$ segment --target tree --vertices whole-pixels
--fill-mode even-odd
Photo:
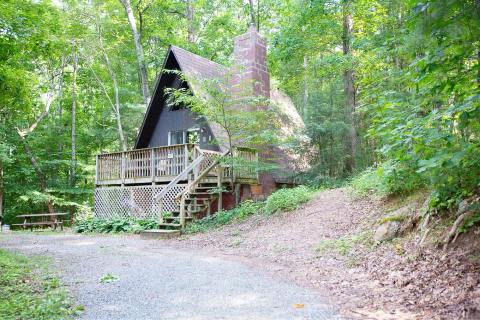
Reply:
[[[131,30],[135,47],[138,66],[139,75],[141,84],[141,89],[145,105],[148,105],[149,97],[149,90],[147,72],[147,68],[145,63],[144,52],[140,37],[140,34],[137,29],[135,16],[134,15],[130,4],[130,0],[120,0],[124,7],[128,20],[129,25]]]
[[[352,173],[355,169],[355,163],[357,144],[355,116],[355,107],[356,103],[355,99],[354,76],[354,71],[351,67],[347,67],[344,73],[345,106],[350,128],[349,129],[349,137],[348,142],[349,156],[347,162],[347,170]],[[351,46],[353,31],[352,2],[351,0],[343,0],[343,26],[342,45],[343,53],[347,58],[351,58]]]
[[[234,156],[234,151],[238,148],[250,148],[259,152],[280,142],[277,130],[279,125],[279,120],[273,104],[263,96],[254,93],[252,81],[242,81],[236,85],[237,89],[232,91],[233,74],[232,71],[225,73],[224,77],[208,79],[182,79],[189,82],[194,92],[188,89],[168,89],[167,92],[173,104],[190,108],[199,118],[201,122],[206,120],[211,125],[218,126],[225,135],[217,139],[216,143],[225,149],[231,151],[228,157],[222,161],[231,167],[233,171],[254,166],[253,170],[264,171],[275,169],[275,165],[262,161],[258,163],[246,163],[243,158]],[[231,175],[231,188],[234,184],[234,176]],[[264,125],[268,122],[269,126]]]

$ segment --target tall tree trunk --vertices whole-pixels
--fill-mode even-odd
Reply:
[[[186,16],[188,24],[188,28],[187,33],[188,31],[187,37],[187,41],[192,44],[195,43],[196,37],[195,32],[194,19],[194,15],[193,0],[187,0],[186,5]]]
[[[40,190],[45,193],[47,189],[47,185],[45,176],[42,170],[27,141],[26,142],[25,133],[23,133],[18,129],[17,128],[17,132],[23,143],[24,147],[25,150],[33,166],[37,176],[38,182],[39,180]],[[54,207],[51,201],[47,199],[46,203],[49,213],[53,213],[55,212]]]
[[[355,159],[357,146],[357,142],[355,122],[355,99],[354,76],[354,70],[348,67],[344,72],[344,82],[345,106],[347,117],[349,124],[349,137],[347,147],[348,153],[347,164],[347,171],[351,173],[355,170]],[[343,38],[342,36],[343,52],[344,56],[348,56],[351,55],[351,46],[353,30],[353,20],[351,11],[352,4],[352,0],[344,0],[343,5]]]
[[[303,102],[303,118],[305,122],[307,121],[308,113],[308,100],[309,96],[308,85],[308,77],[307,73],[308,65],[308,60],[307,56],[304,56],[303,64],[304,72],[304,83]]]
[[[101,48],[107,68],[111,79],[113,84],[115,102],[113,106],[116,118],[118,134],[119,135],[120,147],[123,151],[127,151],[127,147],[124,135],[122,123],[121,119],[120,106],[119,89],[117,80],[116,75],[111,65],[109,58],[103,45],[103,39],[99,33],[99,39]]]
[[[63,112],[62,102],[63,94],[63,82],[64,72],[66,64],[66,58],[63,54],[62,57],[62,62],[59,82],[58,91],[58,102],[57,117],[56,117],[58,122],[56,130],[57,130],[58,136],[62,136],[63,126],[62,120]],[[63,145],[61,139],[60,138],[57,147],[59,155],[60,158],[63,147]]]
[[[130,0],[120,0],[124,7],[126,12],[130,28],[132,33],[135,46],[138,65],[141,83],[142,92],[144,100],[145,105],[148,105],[149,97],[148,82],[147,71],[145,63],[144,54],[143,48],[140,39],[140,35],[138,31],[137,32],[136,20],[130,5]]]
[[[255,11],[254,4],[253,0],[249,0],[250,14],[250,25],[252,26],[256,26],[255,19]]]
[[[0,161],[0,229],[3,221],[3,208],[4,190],[4,181],[3,164],[1,160]]]
[[[75,186],[76,174],[77,156],[76,151],[76,124],[77,102],[77,94],[76,81],[78,65],[78,60],[76,44],[74,39],[73,46],[73,63],[72,86],[72,96],[71,125],[71,155],[70,178],[70,186],[73,187]]]

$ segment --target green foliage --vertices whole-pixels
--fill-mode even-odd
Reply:
[[[300,186],[299,187],[279,190],[270,195],[265,201],[258,201],[256,202],[249,200],[243,202],[236,208],[229,210],[224,210],[213,215],[187,225],[186,233],[204,232],[217,227],[224,225],[241,221],[254,214],[273,214],[282,211],[289,211],[297,209],[301,204],[307,202],[312,198],[314,191],[306,186]]]
[[[122,218],[106,219],[91,218],[86,220],[77,221],[74,228],[75,232],[80,233],[90,233],[94,232],[99,233],[137,233],[144,230],[149,230],[158,227],[158,221],[154,219],[126,219]]]
[[[110,273],[108,273],[104,275],[99,279],[100,283],[109,283],[114,282],[119,280],[119,277],[114,275]]]
[[[476,203],[470,208],[468,209],[474,211],[474,214],[468,218],[467,218],[463,224],[459,229],[460,232],[466,232],[476,225],[480,224],[480,204]]]
[[[372,237],[371,233],[367,232],[362,232],[355,234],[346,236],[335,239],[327,239],[322,241],[315,250],[320,254],[324,254],[333,251],[338,253],[344,256],[350,255],[354,250],[354,249],[360,245],[371,246],[373,245]]]
[[[25,319],[37,319],[41,320],[60,319],[68,319],[79,314],[82,309],[81,307],[73,307],[68,298],[66,291],[57,278],[52,276],[47,269],[46,262],[36,258],[29,258],[0,249],[0,294],[2,298],[2,303],[0,303],[0,314],[4,320]]]
[[[282,189],[275,192],[267,198],[265,206],[265,212],[268,214],[272,214],[281,211],[291,211],[296,209],[302,204],[308,201],[312,198],[313,194],[313,190],[305,186],[298,186],[298,187],[287,189]]]
[[[382,218],[378,221],[378,225],[379,223],[380,225],[388,222],[402,222],[406,220],[408,218],[404,215],[392,215],[394,216],[390,216]]]
[[[256,202],[249,200],[243,202],[237,207],[233,209],[229,210],[225,210],[218,212],[212,216],[206,217],[200,220],[187,225],[186,232],[191,233],[204,232],[217,227],[228,224],[241,221],[250,216],[256,214],[261,213],[264,206],[264,202]]]
[[[422,176],[418,174],[415,170],[401,162],[388,161],[384,163],[377,168],[369,168],[364,171],[353,179],[349,184],[355,195],[362,197],[367,196],[384,197],[389,195],[398,194],[406,195],[420,189],[425,186],[425,182]]]

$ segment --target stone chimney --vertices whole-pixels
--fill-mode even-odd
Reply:
[[[253,84],[253,94],[262,95],[268,98],[270,97],[270,82],[266,59],[266,54],[267,52],[265,39],[259,34],[254,26],[250,26],[248,30],[245,34],[238,36],[234,39],[234,57],[238,70],[239,68],[238,74],[235,74],[233,78],[235,89],[235,85]]]
[[[233,93],[237,92],[241,96],[247,94],[262,95],[268,99],[270,98],[270,80],[267,66],[266,57],[267,50],[266,45],[266,40],[259,34],[254,26],[250,26],[246,33],[234,38],[234,57],[236,66],[236,70],[233,76],[233,84],[232,89]],[[259,180],[260,186],[255,187],[251,186],[250,190],[253,198],[263,197],[272,193],[276,188],[276,184],[273,175],[267,172],[259,174]],[[272,154],[271,147],[265,146],[265,150],[259,150],[259,157],[266,162],[271,162]],[[248,106],[247,107],[253,108],[256,106]],[[247,88],[244,86],[252,86]]]

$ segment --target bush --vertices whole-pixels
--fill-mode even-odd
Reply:
[[[234,209],[221,211],[212,216],[206,217],[191,224],[187,225],[186,232],[189,233],[204,232],[210,229],[218,227],[229,223],[241,221],[250,216],[257,213],[261,213],[264,206],[264,202],[256,202],[249,200],[247,200]]]
[[[272,214],[281,211],[290,211],[298,208],[301,204],[306,202],[312,198],[313,194],[313,190],[304,186],[300,186],[295,188],[285,189],[278,190],[268,197],[266,201],[256,201],[248,200],[242,203],[236,208],[229,210],[225,210],[187,225],[186,232],[189,233],[205,232],[210,229],[235,222],[241,221],[250,216],[256,214]]]
[[[310,200],[313,195],[313,191],[309,188],[305,186],[301,186],[293,188],[278,190],[268,197],[266,201],[265,212],[269,214],[275,213],[279,211],[289,211],[297,209],[300,205]]]
[[[371,195],[382,197],[395,194],[408,194],[421,188],[425,185],[424,179],[411,167],[403,163],[389,161],[384,163],[377,168],[368,168],[350,182],[350,187],[356,195],[361,197]]]
[[[97,232],[100,233],[137,233],[143,230],[155,229],[158,225],[158,221],[154,219],[126,219],[124,218],[106,219],[91,218],[76,222],[74,229],[77,233]]]

